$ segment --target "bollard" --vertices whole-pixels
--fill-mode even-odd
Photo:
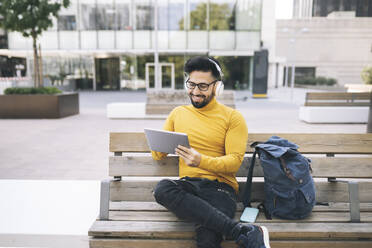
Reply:
[[[367,133],[372,133],[372,91],[370,94],[370,98],[369,113],[368,121],[367,126]]]

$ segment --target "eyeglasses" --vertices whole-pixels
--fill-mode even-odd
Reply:
[[[217,82],[219,80],[215,80],[208,84],[209,83],[201,83],[197,84],[188,80],[186,83],[187,88],[192,89],[193,89],[197,86],[198,87],[200,91],[207,91],[209,88],[209,86]]]

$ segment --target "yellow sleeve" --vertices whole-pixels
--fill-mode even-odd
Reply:
[[[225,155],[220,157],[213,157],[205,155],[201,155],[201,161],[199,167],[206,170],[217,174],[222,173],[227,174],[236,173],[238,170],[243,160],[246,149],[246,147],[248,136],[248,132],[245,120],[244,118],[238,111],[234,110],[231,118],[229,127],[226,134],[225,143]]]
[[[168,116],[163,127],[164,130],[169,131],[174,131],[174,117],[176,109],[173,109],[171,113]],[[165,158],[165,157],[169,154],[160,152],[152,151],[151,152],[152,156],[154,160],[160,160]]]

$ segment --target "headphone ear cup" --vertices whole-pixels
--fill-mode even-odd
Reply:
[[[218,81],[216,84],[216,88],[215,93],[216,97],[221,96],[223,92],[224,88],[224,85],[222,81]]]

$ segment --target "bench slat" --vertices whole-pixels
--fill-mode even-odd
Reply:
[[[141,238],[189,239],[195,237],[194,224],[183,222],[157,222],[147,221],[143,222],[135,221],[95,221],[88,233],[89,236],[110,237]],[[349,223],[346,225],[341,225],[338,223],[287,223],[284,225],[280,223],[265,223],[265,226],[269,229],[271,239],[310,239],[308,240],[323,238],[328,240],[347,239],[354,239],[354,240],[362,238],[367,239],[372,239],[372,223]]]
[[[370,93],[368,92],[353,93],[347,92],[307,92],[306,96],[306,100],[355,100],[370,100]]]
[[[156,161],[152,159],[151,155],[143,155],[141,156],[111,156],[109,159],[109,176],[173,176],[178,177],[178,157],[168,157],[164,160]],[[313,170],[312,177],[327,177],[350,178],[372,178],[372,165],[371,161],[372,157],[325,157],[321,158],[317,157],[312,158],[310,157],[312,161],[311,165]],[[249,165],[250,165],[251,157],[245,157],[243,162],[237,174],[238,177],[243,177],[247,176]],[[258,160],[256,160],[257,167],[254,171],[254,176],[262,177],[263,173],[262,168],[259,164]]]
[[[322,107],[359,107],[367,107],[371,104],[368,102],[320,102],[316,101],[318,102],[307,102],[303,105],[306,106],[312,106],[317,107],[315,106]]]
[[[170,212],[166,211],[109,211],[109,220],[118,221],[122,220],[131,221],[159,221],[174,222],[178,222],[182,221]],[[305,219],[301,220],[285,220],[273,217],[272,221],[266,219],[263,213],[260,213],[257,218],[256,223],[292,223],[296,222],[305,223],[311,223],[318,222],[325,223],[329,222],[334,223],[343,223],[350,222],[350,212],[313,212],[311,216]],[[372,212],[363,212],[360,214],[361,222],[365,223],[368,222],[372,222]],[[238,221],[242,213],[241,211],[237,211],[235,216],[235,220]]]
[[[121,211],[168,211],[166,208],[155,202],[138,202],[120,201],[116,202],[110,202],[110,210]],[[330,203],[330,206],[317,205],[313,207],[313,212],[348,212],[350,209],[349,203]],[[360,203],[360,212],[372,212],[372,203]],[[237,211],[243,211],[243,204],[238,202],[237,207]]]
[[[196,248],[196,242],[193,240],[184,240],[156,239],[158,240],[150,239],[122,239],[112,238],[108,239],[96,238],[91,238],[89,242],[91,248],[119,248],[123,247],[130,248],[150,248],[148,247],[167,248],[173,247],[182,248]],[[287,240],[275,240],[270,242],[270,246],[273,248],[287,248],[291,247],[302,248],[330,248],[328,247],[337,248],[370,248],[372,245],[371,241],[329,241],[325,240],[317,241],[309,241]],[[236,248],[237,246],[234,241],[223,241],[221,245],[224,248]]]
[[[125,180],[117,182],[111,182],[110,189],[110,200],[115,201],[154,201],[152,193],[153,189],[159,180],[145,180],[147,181]],[[348,185],[345,183],[340,183],[316,182],[317,198],[317,202],[349,202]],[[359,183],[359,198],[360,202],[372,202],[372,182],[363,181]],[[264,199],[263,182],[255,182],[252,186],[252,201],[260,200]],[[245,182],[239,182],[240,189],[244,188]]]
[[[252,149],[248,146],[255,141],[265,141],[273,135],[276,135],[289,140],[300,146],[300,152],[305,153],[324,154],[324,153],[347,154],[372,154],[372,134],[309,134],[260,134],[257,133],[253,134],[249,134],[248,140],[247,151],[251,153]],[[146,141],[144,133],[110,133],[110,152],[149,152],[149,148]]]

